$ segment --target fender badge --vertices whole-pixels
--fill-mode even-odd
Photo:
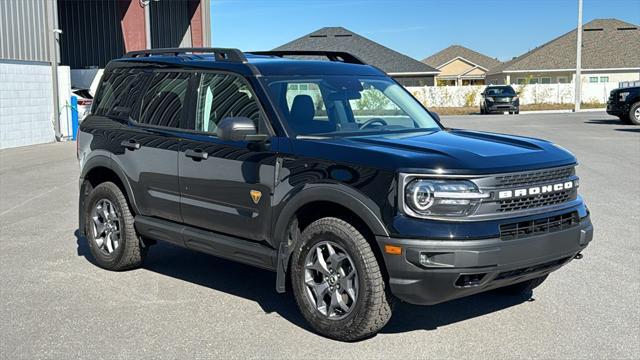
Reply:
[[[251,190],[250,193],[252,199],[254,203],[254,204],[258,204],[259,200],[260,201],[262,194],[260,191],[255,190]]]

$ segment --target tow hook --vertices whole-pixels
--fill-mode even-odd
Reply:
[[[574,258],[574,259],[579,260],[583,258],[583,255],[580,253],[579,253],[575,255]]]

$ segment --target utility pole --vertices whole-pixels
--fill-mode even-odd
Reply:
[[[576,112],[580,110],[581,100],[581,63],[582,41],[582,20],[583,0],[578,0],[578,24],[577,28],[576,61],[575,90],[575,95],[574,99],[575,103],[574,111]]]

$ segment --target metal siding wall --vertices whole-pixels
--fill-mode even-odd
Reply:
[[[186,33],[189,29],[191,16],[195,10],[195,5],[193,1],[183,0],[176,0],[174,1],[150,1],[151,42],[153,48],[179,47]]]
[[[58,0],[58,16],[59,26],[63,32],[60,39],[61,57],[61,63],[75,69],[98,67],[103,68],[112,59],[121,57],[124,53],[124,40],[120,23],[121,17],[117,0]],[[137,5],[136,1],[133,5]]]
[[[0,59],[20,60],[31,61],[48,61],[48,56],[46,46],[46,25],[45,0],[0,0]]]

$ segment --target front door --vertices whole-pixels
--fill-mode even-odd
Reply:
[[[247,117],[253,120],[260,132],[266,133],[265,119],[258,102],[249,84],[242,77],[225,73],[195,73],[198,78],[194,114],[191,118],[189,130],[193,130],[193,134],[185,135],[178,156],[178,160],[181,194],[181,213],[185,224],[221,233],[258,241],[266,240],[270,229],[271,197],[274,181],[276,154],[269,144],[252,144],[244,141],[234,142],[223,141],[216,136],[217,125],[225,116]]]

